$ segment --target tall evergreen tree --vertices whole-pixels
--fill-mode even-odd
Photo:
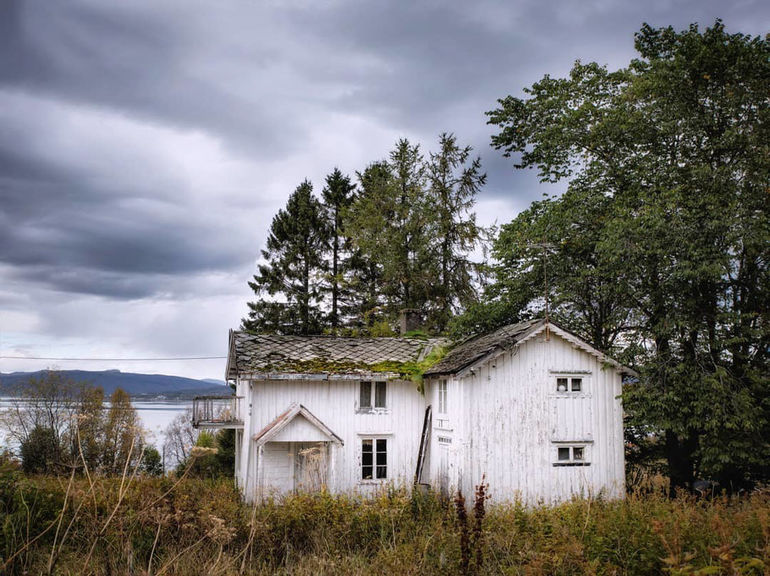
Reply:
[[[346,228],[352,239],[350,273],[348,283],[351,311],[358,319],[359,325],[367,329],[385,318],[383,276],[383,251],[385,244],[383,240],[394,217],[394,206],[392,197],[391,174],[388,164],[384,161],[372,162],[363,172],[356,173],[359,181],[358,191],[345,214]]]
[[[258,272],[248,284],[260,299],[248,303],[250,311],[248,317],[242,320],[243,329],[254,332],[270,332],[284,334],[318,334],[322,329],[322,312],[319,305],[322,297],[322,282],[327,266],[323,256],[328,246],[329,232],[322,205],[312,192],[312,184],[306,180],[290,195],[285,209],[281,209],[273,218],[266,246],[262,253],[265,262],[258,266]]]
[[[477,224],[475,214],[471,212],[477,194],[486,181],[486,174],[481,172],[481,160],[477,157],[468,163],[472,147],[459,147],[454,134],[442,133],[439,137],[439,151],[430,154],[426,166],[428,185],[426,206],[431,220],[426,224],[432,245],[432,259],[437,268],[436,280],[430,283],[431,323],[436,331],[444,332],[452,314],[468,305],[476,299],[476,288],[473,275],[474,270],[479,271],[479,267],[469,259],[469,253],[478,245],[482,231]]]
[[[333,331],[339,327],[342,321],[341,316],[347,316],[348,311],[341,301],[347,299],[342,293],[345,289],[350,257],[349,253],[351,241],[345,230],[345,224],[344,215],[354,199],[355,185],[336,167],[326,178],[326,185],[322,192],[323,201],[329,223],[330,235],[331,265],[330,276],[331,310],[329,316],[329,323]]]

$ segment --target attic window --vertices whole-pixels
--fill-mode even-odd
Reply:
[[[556,447],[556,457],[553,466],[587,466],[591,464],[588,457],[588,446],[585,444],[561,444]]]
[[[360,381],[359,410],[370,410],[373,408],[386,408],[387,402],[386,393],[387,387],[385,381],[378,381],[374,382],[368,381]]]
[[[575,393],[580,392],[584,392],[584,377],[572,377],[560,376],[556,378],[556,391],[559,393],[566,393],[571,392]]]

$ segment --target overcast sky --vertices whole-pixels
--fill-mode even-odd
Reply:
[[[451,131],[480,155],[489,179],[476,207],[482,223],[505,223],[545,191],[531,172],[515,173],[510,162],[491,148],[484,113],[506,94],[517,94],[544,75],[565,75],[576,58],[621,67],[633,57],[633,34],[644,23],[681,29],[696,21],[704,28],[721,16],[729,31],[763,35],[770,30],[770,4],[765,0],[622,1],[614,0],[406,2],[133,0],[129,2],[1,0],[0,5],[0,356],[128,358],[225,355],[228,329],[238,327],[251,294],[247,286],[272,217],[303,178],[309,178],[320,193],[324,176],[336,166],[348,174],[386,156],[396,139],[405,136],[430,150],[441,131]],[[46,368],[116,369],[222,379],[225,361],[105,362],[0,359],[0,372]]]

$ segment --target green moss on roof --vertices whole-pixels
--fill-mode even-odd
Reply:
[[[344,374],[367,373],[385,373],[396,374],[400,377],[415,382],[422,391],[423,373],[442,359],[446,353],[446,348],[442,346],[435,346],[422,360],[401,362],[393,361],[385,361],[372,364],[348,361],[333,361],[320,358],[304,361],[298,361],[286,359],[264,367],[266,372],[290,372],[304,374]]]

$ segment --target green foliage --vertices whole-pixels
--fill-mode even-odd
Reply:
[[[234,474],[235,452],[235,436],[234,431],[225,429],[215,433],[207,430],[200,430],[195,445],[190,451],[190,455],[186,460],[179,463],[176,472],[180,476],[186,473],[190,477],[209,479],[228,478],[233,478]]]
[[[55,432],[52,428],[35,426],[20,446],[20,453],[23,471],[28,474],[35,474],[46,473],[58,469],[62,462],[62,448]]]
[[[286,334],[319,334],[322,330],[322,314],[319,306],[322,296],[322,281],[327,265],[323,256],[327,246],[330,232],[322,205],[312,193],[312,183],[305,181],[290,195],[285,209],[279,210],[272,222],[265,250],[261,251],[264,263],[258,265],[258,272],[248,284],[260,299],[248,304],[250,310],[248,318],[242,320],[244,329],[254,332],[268,332]]]
[[[334,331],[343,323],[349,323],[351,313],[355,311],[354,298],[351,294],[350,285],[353,280],[354,273],[360,265],[352,253],[351,239],[345,228],[346,224],[344,217],[354,198],[355,186],[339,169],[335,168],[326,178],[326,185],[322,192],[323,205],[331,234],[330,249],[329,291],[331,298],[331,308],[328,320],[329,327]]]
[[[137,477],[129,481],[99,477],[91,485],[85,477],[70,483],[42,477],[27,480],[9,462],[0,461],[0,566],[7,575],[46,573],[53,557],[53,573],[118,574],[145,571],[154,573],[285,574],[358,574],[373,569],[382,574],[622,574],[762,574],[770,562],[767,540],[770,533],[770,496],[761,492],[734,499],[721,498],[698,502],[688,497],[670,499],[659,493],[645,496],[634,494],[621,501],[577,499],[554,507],[489,504],[476,506],[466,525],[467,546],[463,557],[462,528],[455,509],[433,494],[389,488],[369,498],[299,493],[254,508],[242,503],[232,482],[186,478],[177,484],[166,478]],[[60,512],[64,530],[55,536]]]
[[[444,332],[452,316],[477,300],[476,288],[485,269],[470,260],[470,253],[481,245],[486,231],[477,225],[473,211],[476,195],[486,183],[479,158],[470,159],[472,148],[459,146],[454,135],[445,133],[439,136],[439,150],[425,158],[419,145],[401,138],[385,160],[373,162],[358,174],[357,186],[337,168],[327,176],[321,203],[313,196],[310,182],[303,182],[290,197],[286,207],[274,217],[258,273],[249,284],[259,299],[249,304],[249,317],[242,320],[244,330],[288,334],[390,334],[401,309],[417,309],[425,316],[425,328],[435,333]]]
[[[492,142],[508,156],[515,155],[518,168],[536,168],[543,182],[568,181],[563,197],[536,202],[502,231],[493,251],[499,263],[481,323],[494,324],[544,311],[546,270],[552,315],[598,348],[634,361],[643,378],[624,395],[630,426],[656,433],[665,452],[673,487],[691,485],[694,476],[717,478],[724,487],[732,488],[769,478],[770,444],[764,441],[770,431],[770,331],[766,316],[770,301],[770,231],[766,185],[770,178],[770,40],[726,33],[721,21],[702,32],[694,25],[682,32],[645,26],[635,37],[639,58],[614,73],[595,63],[576,63],[567,79],[546,77],[525,90],[527,98],[506,97],[488,117],[499,129]],[[459,330],[474,328],[474,321],[457,324]]]
[[[144,452],[142,456],[141,467],[143,473],[150,476],[160,476],[164,474],[162,458],[160,452],[153,446],[147,446],[144,450]]]

